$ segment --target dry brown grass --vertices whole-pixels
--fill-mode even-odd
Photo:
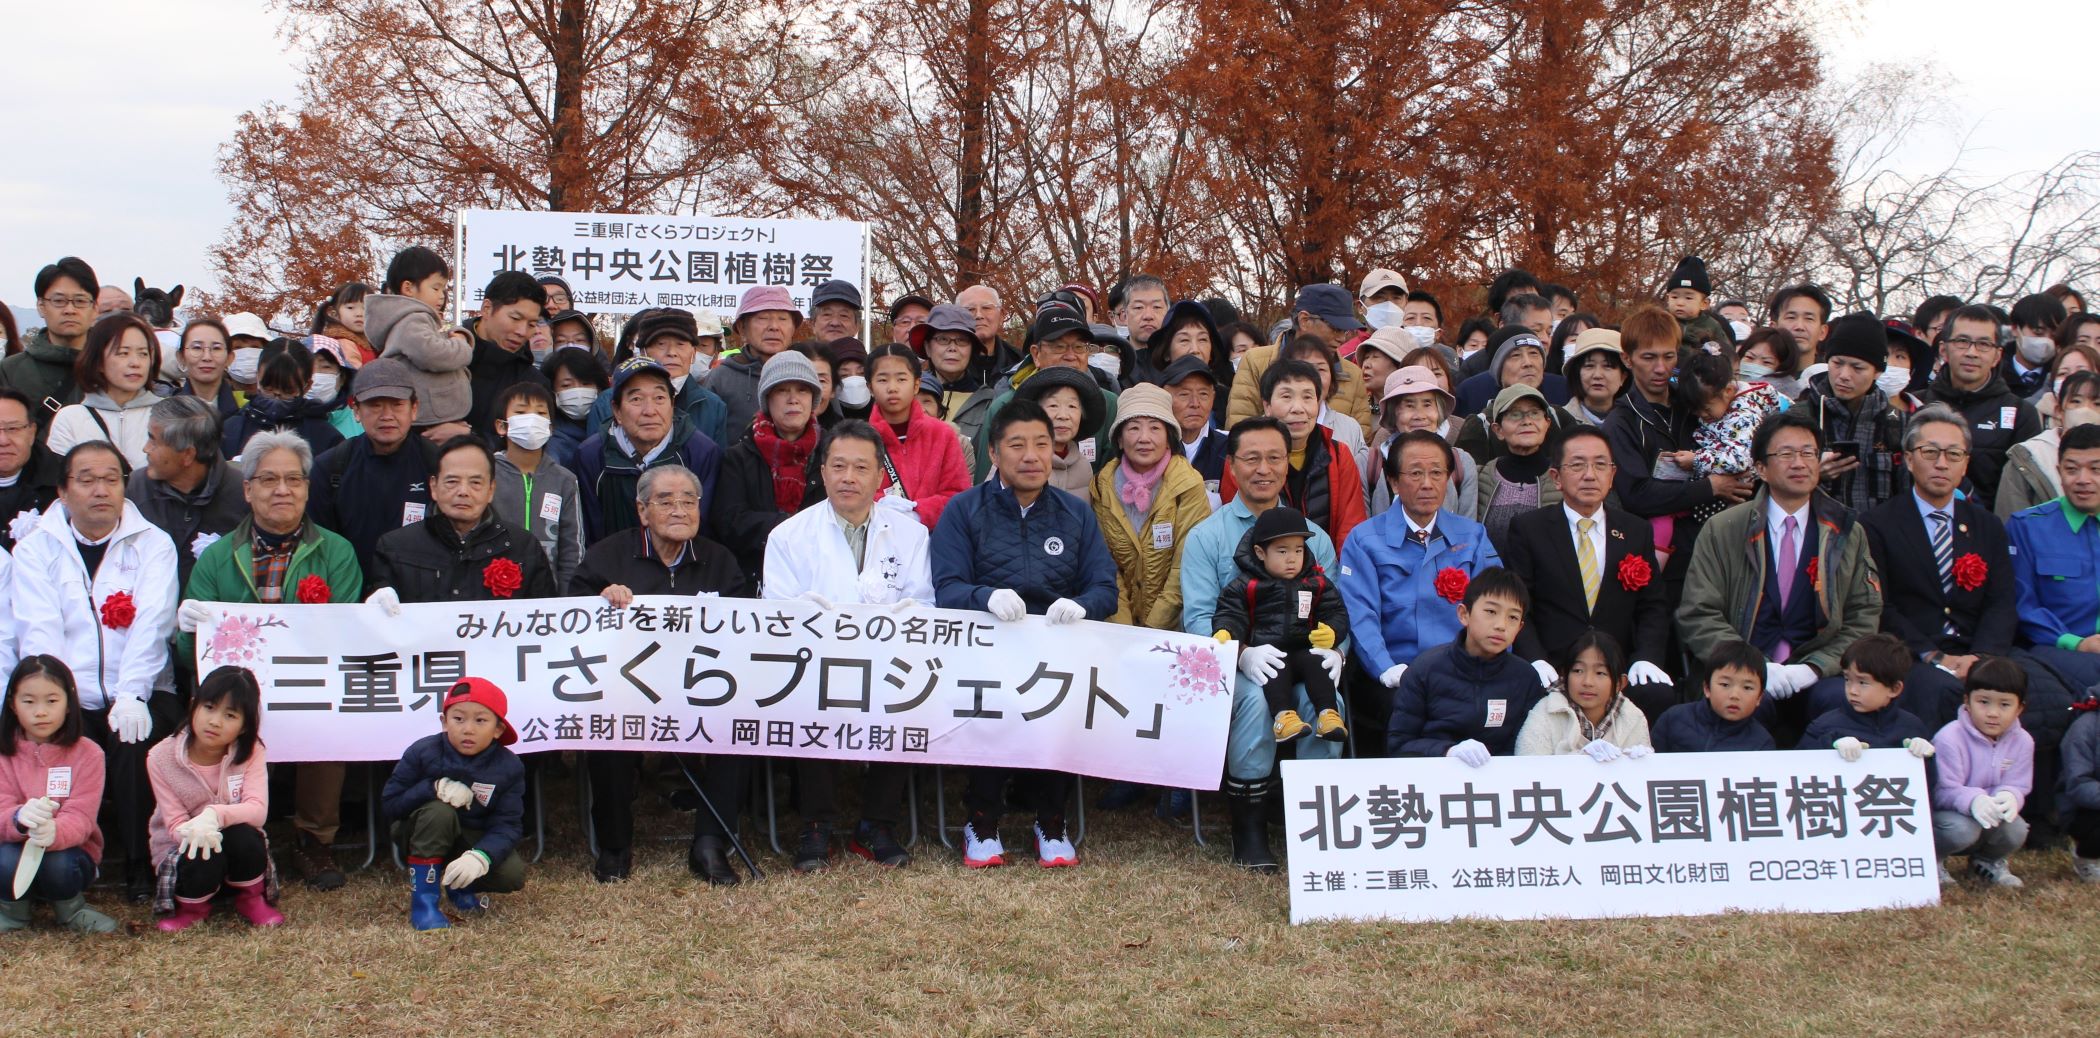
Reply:
[[[1097,822],[1080,869],[1047,873],[1032,866],[969,874],[929,834],[910,870],[890,874],[851,857],[823,876],[796,877],[778,860],[769,881],[716,892],[686,875],[682,843],[646,843],[633,882],[605,888],[591,882],[567,798],[554,796],[555,852],[531,871],[526,892],[499,898],[493,916],[432,935],[408,930],[405,880],[388,868],[354,875],[346,890],[319,895],[288,884],[285,929],[253,933],[223,913],[199,930],[171,937],[134,925],[130,936],[94,939],[40,930],[0,941],[0,998],[7,1034],[513,1034],[599,1036],[691,1034],[1279,1035],[1722,1034],[2093,1034],[2100,1015],[2100,890],[2074,883],[2064,853],[2015,859],[2030,889],[2003,895],[1956,891],[1940,909],[1836,916],[1756,916],[1587,922],[1288,926],[1283,879],[1246,876],[1167,826],[1137,814]],[[145,912],[97,900],[134,924],[149,924]],[[645,824],[664,833],[681,820],[660,814]]]

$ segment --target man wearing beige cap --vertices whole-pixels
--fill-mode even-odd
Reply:
[[[1408,294],[1407,284],[1398,272],[1384,268],[1378,268],[1369,272],[1360,284],[1358,296],[1359,303],[1364,309],[1364,320],[1372,329],[1401,328],[1404,317],[1403,307]],[[1374,388],[1381,383],[1374,381],[1369,384]]]

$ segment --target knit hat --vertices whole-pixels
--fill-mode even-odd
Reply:
[[[826,302],[844,302],[857,311],[863,309],[861,294],[857,286],[844,280],[835,279],[826,281],[815,288],[811,300],[811,310]]]
[[[1117,415],[1108,432],[1108,440],[1113,444],[1119,436],[1121,427],[1128,421],[1135,418],[1152,418],[1161,422],[1168,431],[1170,442],[1179,443],[1179,424],[1173,413],[1171,396],[1164,388],[1146,383],[1139,383],[1119,393]]]
[[[1309,537],[1310,530],[1304,515],[1291,507],[1278,505],[1265,511],[1257,520],[1249,535],[1252,544],[1264,545],[1280,538],[1291,536]]]
[[[1860,312],[1840,317],[1830,322],[1822,351],[1826,364],[1829,358],[1842,356],[1859,360],[1870,365],[1878,371],[1885,370],[1887,364],[1888,328],[1872,313]]]
[[[1711,285],[1704,261],[1697,256],[1685,256],[1679,260],[1664,287],[1664,292],[1680,288],[1689,288],[1697,291],[1703,295],[1711,295]]]
[[[681,310],[661,309],[652,312],[640,320],[632,342],[633,348],[637,351],[645,350],[651,342],[660,337],[671,336],[681,337],[697,345],[698,334],[696,320],[692,314]]]
[[[1551,413],[1551,405],[1540,391],[1533,387],[1519,383],[1501,389],[1486,408],[1484,415],[1486,421],[1491,424],[1499,421],[1503,414],[1518,401],[1526,399],[1536,400],[1541,408],[1547,411],[1550,419]]]
[[[1571,384],[1575,383],[1584,359],[1592,353],[1608,353],[1621,368],[1625,368],[1621,338],[1617,330],[1605,328],[1592,328],[1579,333],[1572,342],[1566,346],[1567,352],[1562,374]]]
[[[909,338],[909,343],[913,350],[925,356],[927,339],[937,332],[955,332],[968,335],[973,344],[973,353],[981,351],[983,344],[977,333],[975,320],[965,308],[952,303],[943,303],[932,307],[926,320],[912,329]]]
[[[612,399],[617,403],[628,384],[637,376],[651,376],[661,379],[669,389],[675,393],[675,385],[666,368],[654,359],[638,354],[620,363],[615,370],[611,382]]]
[[[808,385],[813,392],[821,395],[821,388],[814,363],[806,356],[794,350],[783,350],[767,360],[761,370],[758,386],[758,399],[762,406],[771,391],[780,385],[797,382]]]
[[[743,292],[733,323],[740,322],[750,314],[771,310],[784,311],[792,314],[795,323],[798,327],[803,319],[802,313],[795,305],[787,289],[779,286],[755,286]]]
[[[464,703],[472,703],[482,706],[495,714],[502,727],[500,744],[506,746],[514,744],[517,740],[516,732],[507,719],[507,697],[501,688],[486,679],[475,677],[467,677],[457,682],[448,689],[440,710],[440,715],[454,706]]]
[[[849,360],[858,361],[865,370],[869,360],[868,351],[859,338],[850,336],[833,340],[823,345],[823,350],[831,361],[835,370],[841,364]]]
[[[1525,348],[1536,349],[1540,354],[1542,364],[1547,352],[1544,344],[1529,328],[1518,326],[1499,328],[1490,339],[1486,348],[1490,351],[1491,361],[1487,369],[1493,376],[1498,387],[1502,384],[1500,375],[1503,365],[1516,350]]]
[[[1044,396],[1059,388],[1072,388],[1077,392],[1082,408],[1082,418],[1078,434],[1083,439],[1100,427],[1106,408],[1101,391],[1090,372],[1064,367],[1040,369],[1024,381],[1014,392],[1014,398],[1031,400],[1039,404]],[[1171,405],[1167,411],[1171,416]]]

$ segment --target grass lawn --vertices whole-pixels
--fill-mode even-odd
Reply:
[[[1594,922],[1288,925],[1284,879],[1247,875],[1145,812],[1095,818],[1078,870],[1017,867],[970,874],[927,833],[909,870],[891,873],[848,856],[826,874],[802,878],[771,858],[767,882],[713,890],[687,875],[683,843],[645,842],[631,883],[603,887],[590,880],[571,801],[556,784],[550,803],[553,852],[530,872],[525,892],[499,897],[491,915],[442,933],[416,934],[406,925],[407,880],[387,867],[354,874],[346,889],[321,895],[287,881],[284,929],[253,933],[227,911],[181,936],[156,933],[146,912],[99,892],[91,900],[129,924],[127,935],[93,938],[57,933],[43,912],[36,932],[0,939],[0,995],[8,1034],[508,1034],[600,1036],[690,1034],[1282,1035],[1299,1034],[1981,1035],[2094,1034],[2100,1005],[2100,889],[2074,882],[2066,852],[2016,857],[2024,892],[1953,891],[1939,909],[1832,916],[1741,916]],[[643,829],[664,834],[688,823],[653,807]],[[1008,846],[1025,854],[1019,819],[1009,815]]]

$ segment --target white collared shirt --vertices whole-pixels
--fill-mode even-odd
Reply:
[[[1578,543],[1584,536],[1580,531],[1579,522],[1587,518],[1594,522],[1588,538],[1591,542],[1595,558],[1601,569],[1606,556],[1605,510],[1600,506],[1594,516],[1584,516],[1563,502],[1563,509],[1572,543]]]
[[[1775,499],[1768,495],[1765,511],[1769,542],[1775,561],[1785,534],[1784,521],[1789,515],[1796,519],[1797,552],[1805,543],[1809,530],[1811,502],[1805,502],[1798,511],[1790,513],[1784,510]]]

